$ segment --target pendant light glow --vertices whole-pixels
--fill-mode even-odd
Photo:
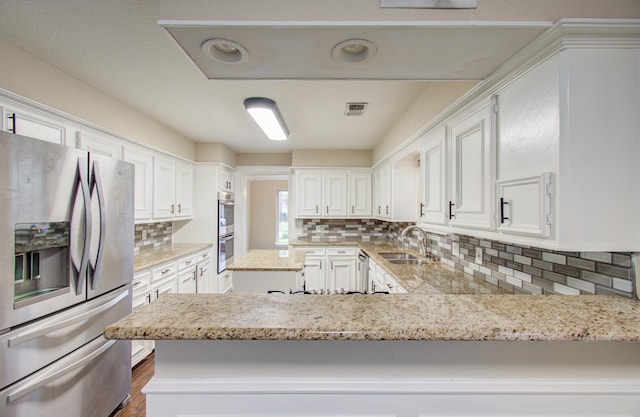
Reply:
[[[289,134],[288,129],[283,119],[275,102],[271,99],[254,97],[255,98],[247,98],[244,102],[245,108],[247,111],[269,139],[274,140],[286,140]]]

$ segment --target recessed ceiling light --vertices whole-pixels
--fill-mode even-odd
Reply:
[[[354,63],[360,63],[365,62],[372,58],[377,53],[377,48],[374,43],[363,39],[350,39],[339,43],[333,47],[331,54],[334,60],[339,62]]]
[[[211,59],[217,62],[227,64],[240,64],[248,61],[249,55],[246,49],[240,44],[234,41],[218,38],[205,41],[202,45],[201,48],[204,54]]]

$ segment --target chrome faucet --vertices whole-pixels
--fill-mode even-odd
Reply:
[[[427,255],[427,233],[421,228],[415,225],[412,225],[407,227],[401,232],[401,236],[406,236],[410,230],[415,229],[421,232],[423,236],[422,240],[420,242],[420,255],[426,257]]]

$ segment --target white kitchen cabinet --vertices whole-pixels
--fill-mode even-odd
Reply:
[[[376,217],[383,219],[387,219],[391,218],[391,164],[387,162],[376,168],[374,173],[375,183],[374,200],[375,200],[374,207]]]
[[[391,161],[384,162],[374,170],[374,195],[373,216],[382,220],[393,221],[404,221],[413,222],[417,221],[417,183],[419,175],[418,164],[419,153],[415,152]]]
[[[357,273],[356,268],[357,260],[352,256],[327,256],[327,262],[329,266],[327,281],[327,288],[331,291],[355,291],[359,290],[357,282]]]
[[[134,191],[134,218],[136,222],[142,222],[151,220],[153,213],[153,156],[149,151],[143,148],[130,145],[125,145],[123,151],[123,160],[133,164],[135,168]]]
[[[228,191],[233,192],[233,172],[225,168],[220,168],[218,172],[218,189],[222,191]]]
[[[372,176],[369,170],[363,172],[353,171],[348,171],[348,202],[347,206],[348,212],[348,217],[366,218],[371,216],[372,210]]]
[[[552,197],[552,185],[550,172],[539,175],[507,180],[501,180],[497,182],[498,194],[498,232],[545,237],[550,236],[550,228],[552,221],[551,201]]]
[[[493,201],[495,178],[495,140],[492,125],[493,114],[491,102],[485,101],[478,106],[469,110],[451,122],[449,126],[450,148],[450,192],[448,214],[449,223],[454,226],[481,229],[493,229],[495,225],[493,215]]]
[[[344,247],[334,248],[315,247],[311,248],[303,248],[307,253],[305,260],[304,277],[304,288],[308,291],[340,291],[343,289],[346,291],[353,291],[360,290],[357,280],[357,257],[358,249],[355,247]]]
[[[188,218],[193,215],[193,166],[185,162],[176,160],[165,156],[155,155],[153,165],[154,169],[153,182],[153,218],[158,220],[165,219],[177,219]]]
[[[94,132],[84,131],[76,131],[76,147],[83,150],[110,158],[119,160],[122,159],[122,144],[118,139]]]
[[[20,106],[14,106],[10,104],[6,104],[2,106],[2,130],[34,138],[53,143],[64,145],[70,145],[74,143],[72,136],[73,129],[69,123],[63,120],[36,110],[24,108]]]
[[[347,217],[347,172],[330,172],[332,171],[322,173],[322,215],[325,217],[337,217],[342,218]]]
[[[218,275],[218,293],[222,294],[226,294],[233,291],[233,275],[232,271],[226,271]]]
[[[407,293],[407,290],[399,284],[397,280],[390,274],[385,272],[383,275],[384,280],[384,284],[389,292],[390,294],[394,294]]]
[[[381,268],[373,259],[369,258],[369,262],[368,267],[369,268],[368,275],[368,287],[367,289],[368,293],[383,292],[388,291],[387,287],[384,280],[384,273]]]
[[[295,174],[295,196],[297,217],[315,218],[323,216],[321,210],[322,204],[322,172],[318,171],[297,171]]]
[[[133,296],[132,301],[132,309],[135,310],[140,307],[151,302],[151,293],[150,289],[151,273],[148,269],[135,274],[133,278],[132,289]],[[132,365],[133,367],[153,351],[153,341],[143,340],[132,340],[131,346],[132,350]]]
[[[195,257],[197,264],[197,274],[196,293],[218,293],[218,287],[215,275],[213,272],[212,255],[212,250],[205,250],[196,254]]]
[[[442,126],[427,134],[422,140],[421,145],[421,175],[422,179],[420,208],[419,219],[419,223],[438,224],[446,224],[447,220],[446,216],[448,205],[446,189],[447,181],[447,160],[446,129]]]
[[[326,256],[326,249],[322,247],[318,247],[316,248],[303,248],[307,252],[306,254],[304,266],[304,289],[308,291],[312,291],[314,290],[319,291],[325,289],[325,276]]]
[[[197,267],[195,255],[191,255],[178,259],[178,293],[196,293],[197,275]]]

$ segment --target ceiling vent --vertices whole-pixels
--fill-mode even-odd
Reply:
[[[363,114],[368,105],[368,103],[362,102],[353,102],[351,103],[347,103],[346,102],[344,115],[347,116],[359,116]]]

